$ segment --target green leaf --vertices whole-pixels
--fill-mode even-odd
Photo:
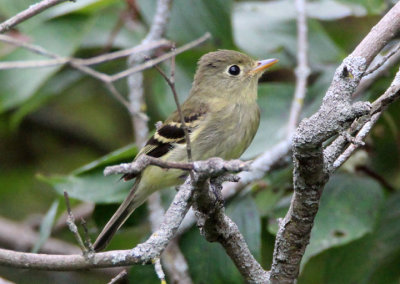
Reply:
[[[170,88],[160,74],[154,70],[149,70],[146,77],[146,87],[148,87],[150,94],[148,101],[148,105],[154,106],[149,111],[152,118],[157,117],[156,122],[159,118],[163,120],[177,108]],[[189,95],[195,70],[196,62],[202,54],[198,54],[192,51],[189,51],[177,56],[175,72],[176,90],[181,104]],[[169,71],[170,64],[165,64],[167,74]]]
[[[137,148],[131,145],[118,150],[111,153],[76,170],[69,175],[63,176],[59,175],[49,177],[39,176],[39,179],[53,186],[54,189],[62,196],[64,191],[67,191],[70,197],[89,202],[100,203],[114,203],[121,202],[126,196],[126,194],[132,185],[132,182],[122,182],[119,177],[113,176],[104,177],[103,172],[104,166],[132,161],[137,152]]]
[[[398,268],[400,261],[400,244],[399,240],[400,230],[400,194],[396,193],[385,202],[380,219],[378,221],[372,233],[367,235],[362,238],[344,246],[330,249],[311,259],[306,265],[298,283],[303,284],[323,283],[327,284],[346,283],[369,284],[397,284],[400,276],[400,271]]]
[[[129,273],[129,283],[137,283],[139,278],[140,279],[140,283],[147,284],[160,284],[160,278],[159,280],[153,266],[154,265],[145,265],[137,266],[139,265],[135,265],[130,268]]]
[[[198,228],[194,228],[181,238],[180,244],[182,249],[189,264],[190,273],[194,283],[242,283],[242,278],[234,265],[219,243],[208,243],[199,233]],[[244,237],[251,251],[258,259],[260,256],[260,238],[261,234],[260,227],[260,219],[254,202],[251,196],[247,195],[233,201],[227,208],[227,213],[238,226]]]
[[[11,0],[1,0],[0,3],[0,13],[5,19],[10,18],[20,12],[28,8],[33,5],[37,4],[40,0],[17,0],[19,1]],[[32,28],[32,26],[35,26],[41,23],[45,18],[43,14],[44,13],[39,13],[39,14],[33,17],[32,17],[26,21],[19,24],[16,27],[23,30]]]
[[[379,184],[368,178],[349,175],[350,174],[339,173],[332,177],[324,190],[319,210],[315,220],[311,235],[310,243],[302,260],[303,267],[311,257],[329,248],[343,245],[360,238],[367,234],[372,232],[380,210],[383,203],[383,193]]]
[[[281,170],[273,171],[265,178],[265,184],[258,185],[256,184],[252,190],[254,193],[253,195],[260,215],[264,217],[272,215],[276,206],[285,194],[288,188],[292,189],[292,171],[293,171],[292,167],[288,167]]]
[[[367,13],[366,9],[362,5],[351,3],[344,3],[339,1],[326,0],[322,1],[313,1],[307,2],[306,9],[307,17],[323,20],[335,20],[345,18],[350,16],[354,16],[358,17],[365,16]]]
[[[360,5],[366,8],[369,14],[375,15],[379,15],[387,9],[388,7],[389,2],[382,0],[367,0],[369,1],[363,0],[341,0],[342,3],[346,3],[346,5]],[[395,2],[392,3],[395,4]]]
[[[251,158],[263,152],[283,139],[286,135],[286,130],[289,112],[287,111],[290,107],[294,89],[291,85],[279,83],[270,83],[266,84],[260,84],[258,93],[259,95],[258,101],[261,111],[261,119],[258,131],[253,141],[242,157],[245,159]]]
[[[59,204],[59,200],[55,200],[52,204],[42,221],[40,228],[39,238],[32,249],[32,253],[37,253],[49,237],[51,233],[52,227],[54,223],[57,211]]]
[[[381,118],[371,132],[372,146],[373,144],[374,153],[371,157],[371,162],[370,164],[371,168],[388,181],[396,188],[400,188],[400,179],[399,175],[400,171],[400,143],[398,138],[400,131],[400,114],[398,110],[400,105],[400,101],[397,101],[386,111],[383,114]],[[376,93],[381,95],[381,92]]]
[[[104,48],[109,44],[110,38],[120,19],[121,15],[121,8],[111,6],[111,7],[101,10],[92,16],[94,23],[82,41],[81,48]],[[115,36],[112,41],[112,48],[130,48],[140,43],[144,36],[146,31],[144,26],[139,22],[135,24],[135,29],[133,30],[128,29],[125,25],[121,27]]]
[[[232,218],[232,219],[238,226],[240,231],[244,237],[249,248],[253,255],[256,259],[260,259],[261,237],[261,225],[260,216],[256,204],[251,196],[247,194],[247,195],[236,198],[230,203],[226,210],[226,214]]]
[[[95,13],[101,10],[106,7],[112,6],[116,6],[117,3],[119,7],[123,7],[122,1],[114,0],[80,0],[71,5],[59,5],[46,12],[46,18],[50,19],[53,18],[62,16],[73,13],[90,14]]]
[[[268,2],[240,2],[235,4],[233,16],[233,22],[234,38],[237,45],[247,52],[263,59],[267,54],[271,55],[279,51],[280,66],[292,65],[296,54],[296,17],[295,8],[292,1],[270,1]],[[308,27],[309,43],[309,50],[310,62],[314,64],[334,62],[340,58],[341,51],[325,32],[318,21],[310,18]],[[312,2],[310,10],[320,5],[322,10],[325,5],[333,5],[344,8],[342,4],[331,1],[324,1],[320,2]],[[356,14],[349,7],[345,15],[351,15]],[[337,17],[339,12],[332,11],[331,17]],[[310,16],[321,16],[318,12]],[[345,14],[342,10],[341,14]]]
[[[133,161],[133,160],[136,155],[138,151],[137,147],[133,144],[124,147],[116,150],[80,168],[76,169],[73,173],[75,175],[89,173],[94,170],[98,169],[102,169],[108,165],[112,165],[126,161],[129,162]]]
[[[212,33],[212,41],[221,48],[233,49],[234,45],[232,37],[231,16],[231,12],[233,0],[206,0],[202,1],[192,0],[177,0],[173,2],[172,10],[167,32],[167,37],[180,43],[185,43],[203,35],[207,32]],[[152,23],[154,12],[155,14],[156,0],[138,0],[139,8],[144,16],[149,26]]]
[[[43,84],[47,80],[59,70],[62,66],[33,69],[16,69],[0,72],[0,105],[0,112],[10,109],[19,105],[34,95]],[[33,40],[32,42],[37,43],[44,47],[48,50],[61,56],[69,56],[73,54],[78,47],[85,33],[90,22],[86,19],[81,17],[75,17],[73,18],[62,18],[47,22],[40,27],[34,30],[29,35]],[[20,48],[3,58],[1,60],[34,60],[43,59],[43,57],[26,50]]]
[[[11,119],[11,128],[17,128],[25,116],[35,111],[41,107],[45,104],[51,99],[60,94],[73,84],[83,77],[83,74],[74,70],[64,70],[51,77],[50,80],[41,88],[40,88],[36,94],[28,99],[12,114]]]

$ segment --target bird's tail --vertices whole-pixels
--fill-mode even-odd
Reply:
[[[140,182],[140,177],[137,177],[136,181],[128,195],[120,206],[105,226],[97,238],[94,244],[94,249],[96,252],[104,250],[120,227],[122,226],[135,209],[141,205],[144,201],[136,199],[136,192]]]

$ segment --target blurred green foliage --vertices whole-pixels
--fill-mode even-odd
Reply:
[[[138,151],[133,142],[130,114],[96,80],[68,67],[3,70],[0,74],[0,215],[15,220],[23,221],[38,213],[45,215],[41,227],[41,238],[36,245],[37,250],[49,235],[53,222],[65,209],[61,195],[66,189],[74,203],[91,202],[98,204],[88,228],[94,238],[124,196],[131,184],[120,182],[116,176],[104,177],[101,170],[107,165],[131,161]],[[399,103],[394,103],[382,117],[368,138],[363,159],[353,158],[345,169],[334,175],[325,188],[310,242],[303,260],[299,283],[399,283],[400,243],[398,239],[400,232],[400,168]],[[210,41],[177,57],[176,75],[177,89],[182,102],[188,94],[198,58],[206,52],[223,48],[241,50],[257,58],[279,57],[280,62],[260,80],[259,99],[262,115],[260,128],[254,141],[243,157],[247,159],[254,157],[279,142],[284,136],[294,88],[294,69],[296,65],[296,16],[293,1],[174,0],[167,36],[179,46],[210,31],[213,37]],[[156,0],[121,1],[115,0],[80,0],[75,3],[68,2],[52,8],[18,26],[10,35],[42,46],[52,52],[64,56],[87,57],[134,46],[145,36],[153,18]],[[318,109],[336,66],[358,43],[390,5],[390,1],[376,0],[341,1],[321,0],[307,3],[311,76],[303,116],[308,116]],[[273,172],[227,203],[227,212],[238,225],[255,257],[268,269],[271,259],[278,218],[286,213],[292,193],[291,170],[289,166]],[[180,244],[190,267],[190,273],[195,283],[244,283],[238,271],[220,246],[206,242],[194,227],[181,238]],[[175,107],[170,90],[159,74],[153,70],[146,70],[144,84],[150,125],[166,117]],[[26,272],[20,274],[18,270],[0,268],[0,275],[19,283],[75,283],[103,283],[109,280],[108,275]],[[133,215],[132,220],[113,240],[109,249],[128,248],[150,236],[146,208],[142,207]],[[45,59],[25,50],[0,43],[0,61]],[[38,1],[34,0],[1,0],[0,5],[0,19],[6,19]],[[129,273],[133,283],[159,283],[152,267],[134,266]],[[372,100],[384,92],[394,75],[394,69],[377,81],[362,97]],[[110,74],[127,67],[124,59],[95,67]],[[175,191],[163,191],[164,206],[168,205]],[[123,94],[127,93],[126,82],[122,81],[116,85]],[[71,235],[66,231],[55,235],[73,242]]]

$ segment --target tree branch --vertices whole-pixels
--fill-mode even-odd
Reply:
[[[238,160],[234,160],[226,162],[219,158],[212,158],[206,161],[193,162],[193,166],[196,173],[193,180],[189,176],[183,185],[181,185],[171,205],[165,214],[159,229],[151,235],[147,241],[138,245],[131,250],[113,251],[101,253],[96,253],[89,258],[79,255],[46,255],[30,253],[23,253],[2,249],[0,249],[0,265],[22,268],[27,268],[41,270],[71,270],[120,266],[150,263],[155,259],[159,258],[162,252],[174,236],[190,206],[193,192],[204,186],[208,178],[222,175],[227,172],[238,172],[247,169],[248,165]]]
[[[79,59],[77,62],[73,60],[66,61],[65,63],[78,70],[103,82],[112,95],[123,105],[125,106],[132,115],[138,115],[131,107],[122,94],[117,90],[113,84],[114,81],[119,80],[136,72],[139,72],[152,67],[161,62],[177,55],[202,43],[210,37],[209,32],[203,36],[177,49],[173,52],[168,53],[152,60],[147,61],[143,64],[134,67],[120,72],[113,75],[109,75],[104,73],[99,72],[85,65],[80,64]],[[0,35],[0,41],[1,41],[18,46],[47,57],[64,62],[65,58],[46,50],[43,47],[19,41],[9,36],[4,35]]]
[[[132,116],[132,121],[135,139],[138,147],[143,147],[147,139],[148,131],[147,121],[148,121],[147,117],[142,110],[145,109],[145,105],[143,85],[143,74],[140,72],[136,72],[132,74],[129,74],[128,78],[129,96],[130,107],[134,114],[139,114]],[[146,37],[142,40],[141,44],[145,45],[152,42],[160,39],[165,33],[170,16],[172,0],[158,0],[157,5],[156,12],[154,16],[150,30]],[[147,51],[143,53],[132,55],[128,58],[128,65],[131,69],[143,63],[144,59],[147,57],[151,57],[154,53],[151,51]]]
[[[110,282],[107,283],[109,284],[113,284],[117,283],[122,279],[127,276],[128,273],[127,272],[124,268],[122,271],[117,274],[117,276],[116,276],[113,278],[112,278]]]
[[[197,224],[202,234],[210,242],[219,242],[233,261],[240,272],[247,281],[253,283],[262,283],[266,281],[268,274],[255,259],[251,253],[245,241],[236,224],[224,213],[223,200],[220,195],[222,187],[221,183],[227,180],[232,181],[238,181],[237,177],[230,175],[226,175],[213,179],[206,183],[195,192],[193,205],[197,219]]]
[[[151,49],[155,49],[164,46],[170,45],[170,42],[164,39],[152,42],[146,45],[140,45],[130,48],[109,53],[89,58],[80,58],[60,57],[57,59],[44,60],[22,61],[6,61],[0,62],[0,70],[20,68],[34,68],[49,67],[66,64],[70,64],[72,61],[80,65],[89,66],[103,63],[145,51]],[[5,36],[1,36],[0,40],[19,46],[25,47],[33,52],[38,53],[38,50],[40,55],[50,56],[46,51],[43,55],[43,50],[38,49],[32,45],[22,45],[20,41],[16,40],[11,37]]]
[[[371,68],[366,69],[368,70],[364,73],[364,76],[367,76],[375,72],[376,71],[381,67],[394,55],[400,51],[400,44],[397,44],[397,46],[393,48],[377,63]]]
[[[310,69],[308,66],[308,60],[307,51],[308,53],[307,26],[307,21],[305,5],[305,0],[296,0],[295,3],[297,14],[297,60],[298,64],[295,71],[296,77],[295,92],[291,108],[288,126],[288,136],[291,138],[297,126],[303,105],[307,89],[307,79],[310,73]]]
[[[374,72],[372,72],[368,75],[364,75],[361,81],[353,95],[353,98],[356,98],[363,94],[377,79],[389,73],[389,69],[396,65],[400,60],[400,50],[397,50],[395,54],[389,57],[386,56],[376,65],[379,66]],[[371,69],[372,68],[368,68],[367,71]]]
[[[356,48],[351,55],[353,57],[362,57],[366,60],[365,64],[368,66],[374,58],[386,44],[398,34],[400,29],[400,4],[396,3],[389,11],[379,22],[376,26],[373,27],[369,33]]]
[[[14,16],[0,24],[0,33],[3,33],[8,31],[15,26],[24,21],[36,15],[49,8],[64,2],[71,1],[71,2],[75,2],[77,0],[44,0],[40,2],[30,6],[30,7]]]
[[[271,283],[293,283],[298,275],[301,260],[309,240],[314,219],[318,210],[320,197],[325,184],[330,177],[324,157],[323,143],[328,139],[347,129],[356,118],[370,113],[370,104],[360,102],[351,104],[351,98],[369,64],[378,53],[395,35],[400,28],[400,3],[397,3],[379,22],[357,47],[351,55],[347,57],[337,69],[332,83],[325,96],[321,107],[318,112],[309,118],[303,120],[297,130],[293,140],[294,178],[294,193],[289,210],[285,217],[280,223],[276,239],[270,278]]]
[[[391,84],[391,85],[382,96],[379,97],[372,105],[372,109],[370,114],[370,118],[366,121],[364,120],[354,127],[359,130],[357,135],[353,139],[353,141],[347,148],[344,152],[338,151],[338,147],[327,150],[326,151],[336,151],[338,157],[329,168],[329,171],[333,171],[340,167],[352,154],[356,150],[364,143],[362,142],[376,123],[380,117],[382,113],[390,104],[399,99],[400,95],[400,68]]]
[[[100,268],[149,263],[160,255],[174,235],[187,211],[191,205],[191,199],[194,187],[192,183],[187,180],[180,188],[167,212],[159,229],[151,235],[147,241],[138,245],[131,250],[123,250],[100,253],[95,253],[92,258],[88,259],[81,255],[49,255],[17,252],[9,250],[0,249],[0,265],[21,268],[27,268],[41,270],[73,270],[95,268]]]
[[[25,251],[30,250],[39,238],[39,234],[31,229],[30,226],[23,225],[0,217],[0,242],[2,245],[2,247],[7,247],[12,249]],[[78,254],[80,251],[79,247],[63,241],[53,238],[49,238],[40,249],[41,253],[56,254]]]

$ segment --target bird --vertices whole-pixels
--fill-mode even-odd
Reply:
[[[213,157],[219,157],[226,160],[239,158],[251,143],[258,129],[260,118],[260,111],[257,102],[257,96],[258,80],[267,68],[279,61],[275,58],[257,61],[249,56],[240,52],[231,50],[218,50],[203,55],[198,62],[190,94],[181,106],[181,110],[189,135],[193,160],[203,160]],[[94,251],[104,250],[115,234],[137,207],[144,203],[149,195],[158,190],[168,187],[182,184],[187,173],[177,169],[164,169],[154,166],[149,166],[137,176],[128,173],[122,177],[126,180],[136,178],[134,185],[123,202],[105,226],[94,243]],[[187,155],[185,134],[178,111],[174,111],[158,128],[137,155],[135,159],[142,155],[146,155],[167,161],[182,162],[187,162]]]

